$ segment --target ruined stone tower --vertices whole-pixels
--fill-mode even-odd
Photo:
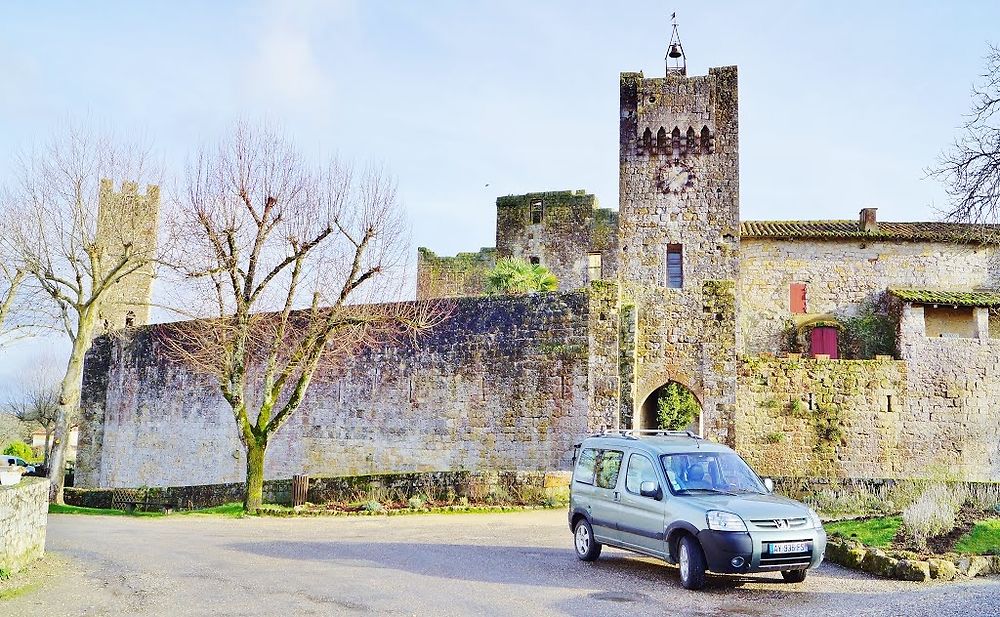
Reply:
[[[125,327],[145,325],[150,322],[152,284],[154,273],[153,263],[147,259],[156,253],[157,234],[160,199],[158,186],[148,184],[145,195],[138,194],[138,185],[134,182],[123,182],[121,192],[115,192],[113,182],[108,179],[101,179],[100,187],[96,242],[100,249],[101,258],[99,278],[120,264],[127,251],[142,258],[142,265],[112,287],[104,298],[99,314],[98,332],[106,332],[121,329]]]
[[[649,429],[655,419],[657,390],[672,380],[691,390],[702,405],[700,428],[708,434],[726,439],[735,402],[736,356],[735,282],[738,278],[739,219],[737,67],[711,68],[707,76],[686,76],[686,68],[669,68],[664,78],[645,78],[642,73],[622,73],[620,81],[620,157],[619,274],[622,288],[621,393],[622,425]]]

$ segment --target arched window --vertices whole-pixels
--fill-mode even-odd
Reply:
[[[684,154],[694,154],[698,153],[697,134],[693,127],[689,127],[686,134],[684,149]]]
[[[679,158],[681,154],[681,134],[679,128],[675,127],[672,132],[671,139],[671,144],[672,154],[674,158]]]
[[[664,127],[660,127],[657,133],[656,139],[656,143],[657,149],[661,151],[665,151],[668,145],[667,138],[667,134]]]
[[[709,128],[704,125],[701,131],[700,147],[700,151],[704,154],[710,153],[710,149],[711,134]]]
[[[651,130],[648,126],[643,133],[641,141],[641,145],[647,150],[651,148],[652,144],[652,134]]]

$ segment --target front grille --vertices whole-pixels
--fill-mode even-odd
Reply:
[[[760,568],[792,568],[798,566],[808,566],[811,562],[811,553],[805,553],[803,554],[788,554],[772,556],[762,555],[760,561]]]
[[[783,529],[794,529],[806,527],[808,520],[802,516],[801,518],[769,519],[762,519],[750,520],[751,524],[760,529],[768,529],[772,530]]]

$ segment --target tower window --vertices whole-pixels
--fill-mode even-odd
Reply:
[[[701,133],[700,148],[701,153],[706,154],[710,154],[710,148],[711,134],[709,128],[707,126],[703,126]]]
[[[670,288],[679,288],[683,287],[683,272],[682,245],[678,244],[669,244],[667,250],[665,257],[665,272],[666,286]]]
[[[588,256],[588,281],[600,280],[602,276],[602,255],[599,253],[590,253]]]
[[[531,224],[538,224],[542,223],[544,208],[542,200],[536,200],[531,202],[530,207],[530,218]]]

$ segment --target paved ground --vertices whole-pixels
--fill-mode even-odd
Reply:
[[[687,615],[698,616],[961,615],[965,617],[1000,614],[1000,578],[957,584],[921,584],[874,580],[828,564],[814,571],[803,585],[786,585],[777,574],[752,577],[711,577],[705,591],[689,592],[680,587],[676,568],[609,549],[593,564],[579,562],[571,550],[571,537],[560,511],[490,515],[482,514],[330,519],[231,519],[195,517],[156,519],[51,515],[47,548],[60,564],[60,575],[44,577],[35,589],[0,604],[1,615],[358,615]]]

